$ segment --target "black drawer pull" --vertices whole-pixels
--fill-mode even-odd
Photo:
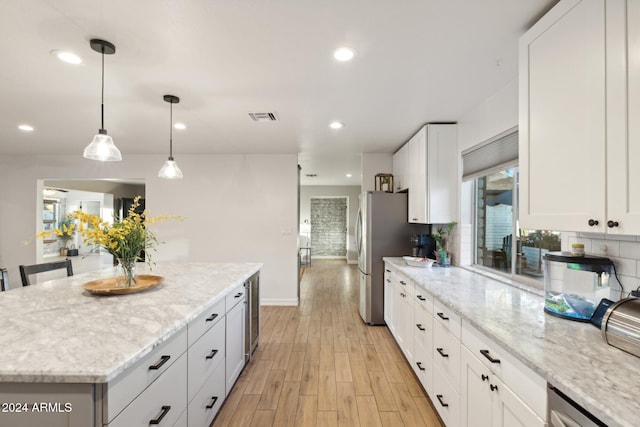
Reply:
[[[498,389],[498,386],[496,385],[490,384],[490,387],[491,391],[494,391]]]
[[[212,313],[210,317],[206,318],[206,322],[208,322],[212,321],[218,317],[218,314],[216,313]]]
[[[399,281],[400,284],[405,285],[406,285],[406,282],[405,282],[401,280],[402,281]]]
[[[244,293],[240,292],[234,296],[234,298],[238,298],[242,296]]]
[[[489,377],[487,375],[483,374],[482,373],[481,378],[483,382],[489,379]]]
[[[171,406],[162,406],[161,409],[161,413],[154,419],[149,420],[149,424],[155,425],[159,424],[169,411],[171,408]]]
[[[492,355],[489,354],[489,350],[480,350],[480,353],[485,357],[492,363],[498,364],[501,363],[500,359],[496,359],[490,356]]]
[[[391,270],[387,269],[386,268],[386,272],[391,273]]]
[[[422,295],[417,295],[417,298],[421,301],[426,301],[426,297],[425,299]]]
[[[447,358],[449,357],[449,355],[443,352],[443,348],[438,348],[436,349],[437,351],[442,357]]]
[[[149,370],[157,370],[161,368],[171,357],[170,355],[163,355],[159,361],[156,364],[149,366]]]
[[[444,313],[440,312],[437,313],[438,317],[439,317],[443,320],[449,320],[449,317],[445,316]]]
[[[443,402],[443,395],[436,395],[437,398],[440,403],[443,407],[447,407],[449,406],[448,404]]]
[[[416,324],[416,326],[420,331],[424,331],[427,329],[423,327],[422,324]]]
[[[218,399],[218,397],[214,396],[212,396],[212,400],[206,407],[206,409],[212,409]]]
[[[421,371],[425,371],[427,369],[423,367],[422,366],[422,362],[418,362],[416,363],[418,367]]]
[[[386,279],[387,282],[391,283],[391,280],[390,279]]]
[[[206,356],[206,359],[212,359],[218,352],[218,350],[212,350],[210,354]]]

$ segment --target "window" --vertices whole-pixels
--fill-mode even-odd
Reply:
[[[511,166],[498,171],[479,176],[475,180],[475,264],[505,274],[529,278],[539,282],[543,282],[542,256],[549,251],[559,251],[561,243],[559,232],[554,231],[521,229],[517,222],[518,204],[517,192],[518,186],[518,166]]]

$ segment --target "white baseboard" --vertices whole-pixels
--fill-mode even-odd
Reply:
[[[347,264],[358,264],[358,260],[347,260]]]
[[[260,305],[263,306],[298,306],[299,302],[297,298],[295,299],[261,299],[260,301]]]
[[[312,255],[311,259],[345,259],[345,260],[347,259],[346,256],[326,256]]]

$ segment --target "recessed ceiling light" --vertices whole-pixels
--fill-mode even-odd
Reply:
[[[82,59],[80,57],[73,53],[68,51],[56,50],[52,50],[50,53],[55,56],[60,60],[67,63],[76,65],[82,63]]]
[[[332,129],[340,129],[344,126],[343,123],[336,121],[329,123],[329,127]]]
[[[174,126],[175,129],[183,130],[186,129],[186,125],[183,123],[175,123]]]
[[[31,126],[27,124],[22,124],[18,126],[19,129],[26,132],[30,132],[34,131],[34,127]]]
[[[350,48],[344,47],[342,47],[334,51],[334,57],[336,60],[344,62],[353,59],[355,52]]]
[[[346,176],[347,178],[351,178],[352,176],[352,174],[351,173],[347,173]]]

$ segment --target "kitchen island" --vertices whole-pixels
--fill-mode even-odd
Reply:
[[[458,361],[459,413],[453,415],[461,417],[447,425],[467,425],[464,415],[473,411],[471,400],[464,395],[472,390],[475,379],[468,376],[465,367],[470,374],[479,365],[477,384],[489,394],[504,391],[503,382],[500,389],[491,377],[507,377],[515,372],[529,372],[533,375],[521,375],[512,383],[515,394],[523,396],[532,395],[531,402],[533,425],[546,418],[546,396],[538,394],[540,384],[528,377],[536,377],[542,381],[542,394],[546,382],[556,387],[570,398],[609,426],[637,427],[640,410],[640,359],[605,343],[599,330],[590,324],[572,321],[547,314],[543,311],[544,300],[542,291],[522,288],[515,282],[510,285],[462,268],[421,268],[408,266],[402,258],[384,258],[387,271],[405,284],[413,284],[417,301],[431,301],[434,330],[446,322],[439,318],[446,311],[450,322],[458,320],[457,345],[463,361]],[[453,350],[448,354],[435,342],[438,338],[436,331],[433,335],[435,350],[432,357],[434,366],[433,387],[437,387],[445,380],[441,375],[437,381],[438,364],[451,368]],[[502,369],[493,350],[474,356],[487,343],[501,353]],[[430,396],[437,409],[448,397],[434,393]],[[507,372],[504,359],[510,360],[521,368]],[[416,340],[414,357],[419,360],[419,345]],[[468,360],[478,360],[484,363],[464,364]],[[451,402],[446,402],[449,410],[455,405]],[[475,425],[483,425],[482,420],[475,420]],[[536,396],[530,393],[536,387]],[[453,368],[445,376],[453,374]],[[492,367],[489,372],[484,366]]]
[[[0,293],[0,308],[3,329],[0,338],[0,422],[3,427],[39,425],[58,426],[146,426],[158,420],[164,426],[200,426],[197,420],[211,419],[228,393],[227,386],[235,381],[244,364],[244,281],[262,268],[260,263],[158,263],[150,272],[139,263],[138,272],[164,276],[163,284],[142,293],[116,296],[95,296],[85,291],[81,285],[92,280],[114,276],[114,269],[110,268]],[[207,415],[197,414],[199,406]],[[165,398],[173,404],[163,403]]]

